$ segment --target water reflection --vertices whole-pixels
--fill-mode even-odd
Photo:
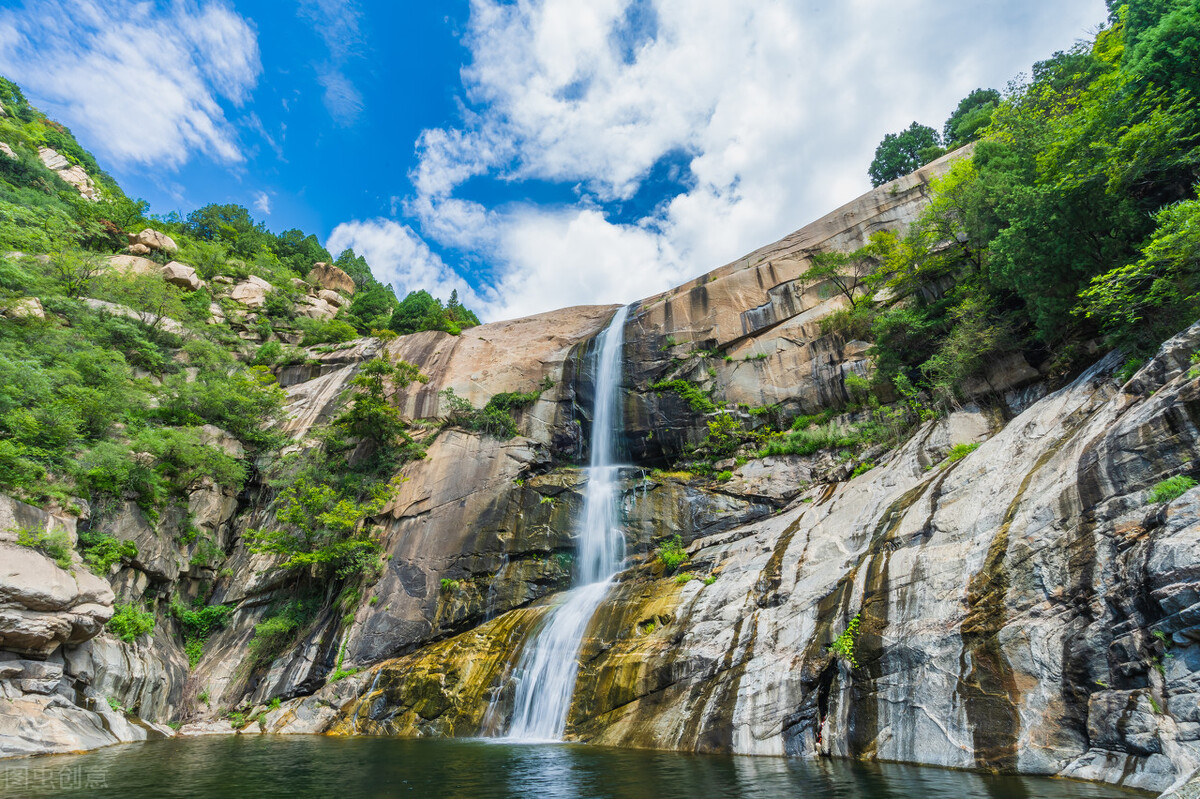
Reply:
[[[63,796],[113,798],[177,797],[181,799],[223,799],[230,796],[368,799],[399,796],[442,797],[449,799],[507,799],[511,797],[546,797],[550,799],[651,799],[714,797],[846,799],[1103,799],[1146,795],[1103,786],[1048,779],[1001,777],[910,766],[686,754],[613,749],[576,745],[539,745],[468,741],[303,737],[289,738],[241,736],[169,741],[114,747],[87,754],[0,762],[0,797]]]

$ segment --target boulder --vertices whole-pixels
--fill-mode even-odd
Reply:
[[[248,307],[258,308],[264,305],[267,293],[274,291],[274,287],[269,283],[261,278],[252,275],[245,280],[236,284],[230,292],[230,297]]]
[[[171,261],[162,267],[161,272],[163,279],[172,284],[193,292],[200,288],[202,284],[193,267],[175,261]]]
[[[41,657],[48,655],[64,643],[80,643],[97,635],[113,614],[114,595],[107,582],[89,572],[77,563],[73,573],[62,569],[50,558],[36,550],[8,542],[0,542],[0,648]]]
[[[147,227],[136,234],[129,234],[129,244],[142,244],[152,250],[174,253],[178,250],[177,244],[167,235]]]
[[[326,289],[343,292],[352,295],[355,291],[355,284],[352,278],[340,268],[324,262],[319,262],[314,264],[306,279],[309,283],[318,285]]]
[[[308,283],[298,278],[292,278],[288,281],[294,290],[304,293],[307,293],[311,288]]]
[[[30,318],[45,319],[45,313],[39,299],[35,297],[26,297],[10,301],[7,306],[3,311],[4,315],[10,318]]]
[[[211,446],[220,450],[230,457],[238,459],[245,457],[245,449],[238,439],[226,431],[212,424],[205,424],[200,429],[200,442],[205,445]]]
[[[0,141],[0,153],[13,160],[17,160],[17,156],[10,146],[6,143]]]
[[[151,250],[145,244],[137,243],[126,248],[126,253],[137,256],[144,256],[150,254]]]
[[[317,292],[317,297],[338,308],[343,306],[349,304],[349,300],[343,295],[328,289],[323,289]]]
[[[296,313],[311,319],[328,320],[336,316],[339,308],[322,298],[305,296],[296,306]]]
[[[134,254],[114,255],[107,258],[109,267],[126,275],[141,275],[158,274],[161,270],[161,265],[147,258]]]

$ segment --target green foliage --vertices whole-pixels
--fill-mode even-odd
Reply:
[[[975,442],[967,444],[965,443],[954,444],[947,457],[947,460],[952,463],[957,462],[981,446],[980,442]]]
[[[1147,502],[1151,504],[1170,502],[1198,485],[1195,479],[1183,475],[1179,475],[1159,482],[1152,486],[1147,496]]]
[[[468,400],[458,395],[449,387],[438,394],[442,400],[445,412],[444,417],[446,424],[482,433],[505,441],[520,433],[514,414],[533,403],[549,385],[544,384],[542,388],[528,392],[503,392],[492,396],[482,409],[475,409]]]
[[[338,319],[326,320],[304,319],[297,319],[296,324],[304,332],[303,346],[310,347],[325,344],[340,344],[359,337],[359,333],[353,325]]]
[[[93,531],[81,530],[78,535],[79,545],[83,555],[83,559],[88,568],[98,575],[107,577],[116,563],[133,561],[139,555],[136,542],[118,539],[114,536]]]
[[[114,608],[114,614],[107,624],[108,630],[126,643],[132,643],[139,637],[152,631],[155,625],[154,614],[131,602],[129,603],[117,603]]]
[[[978,139],[983,130],[990,124],[992,113],[1001,101],[1001,94],[993,89],[976,89],[962,99],[955,110],[944,124],[942,138],[947,148],[955,148],[974,140]]]
[[[460,584],[458,580],[447,578],[441,578],[440,583],[441,592],[450,593],[456,592],[459,588]]]
[[[850,475],[850,479],[853,479],[873,469],[876,464],[872,461],[865,461],[857,465]]]
[[[462,329],[477,326],[480,322],[475,314],[460,304],[456,290],[452,292],[449,302],[444,305],[441,300],[435,298],[426,291],[420,290],[409,293],[399,304],[392,315],[388,327],[401,335],[427,330],[436,330],[458,335]]]
[[[1137,352],[1146,352],[1200,316],[1200,201],[1190,200],[1166,206],[1157,215],[1157,228],[1142,249],[1141,258],[1096,276],[1080,294],[1080,310],[1085,317],[1097,320],[1112,342]]]
[[[176,595],[171,601],[171,613],[179,621],[184,642],[185,653],[188,655],[190,667],[194,668],[202,657],[204,644],[213,633],[224,627],[234,608],[226,605],[217,605],[205,606],[199,599],[193,608],[187,608]]]
[[[733,473],[731,470],[725,470],[720,472],[716,475],[714,479],[719,482],[725,482],[732,479]]]
[[[908,174],[941,154],[939,146],[939,136],[932,128],[913,122],[910,127],[896,134],[887,133],[876,149],[874,159],[867,171],[873,186],[879,186]]]
[[[858,668],[856,657],[856,640],[859,633],[860,623],[860,614],[856,614],[850,622],[845,630],[827,646],[828,651],[838,658],[842,659],[852,668]]]
[[[855,447],[863,442],[863,437],[854,430],[841,427],[832,422],[799,430],[791,430],[767,440],[766,445],[757,452],[757,457],[792,455],[808,456],[826,449],[839,449]]]
[[[660,381],[651,385],[650,389],[661,394],[667,391],[673,391],[688,404],[695,413],[700,414],[716,413],[717,408],[707,393],[689,381],[681,379],[665,381]]]
[[[251,670],[267,666],[279,656],[290,648],[313,620],[319,609],[319,604],[315,599],[295,600],[284,603],[274,612],[256,625],[254,635],[248,646],[249,653],[247,662]]]
[[[70,570],[72,549],[70,537],[66,531],[58,529],[47,531],[39,530],[35,528],[22,528],[17,531],[16,544],[37,550],[51,559],[63,570]]]
[[[314,571],[324,577],[343,577],[362,571],[367,565],[371,556],[379,551],[378,545],[361,526],[362,519],[380,511],[389,500],[392,489],[391,484],[373,487],[366,501],[357,501],[338,486],[317,482],[310,476],[303,476],[283,490],[276,503],[276,518],[281,527],[271,530],[249,530],[246,537],[250,551],[282,555],[281,568],[298,572]]]
[[[657,560],[662,563],[667,572],[673,572],[688,559],[681,536],[676,535],[660,544],[657,553]]]

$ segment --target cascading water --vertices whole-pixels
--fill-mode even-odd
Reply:
[[[624,541],[619,518],[618,467],[615,463],[615,439],[619,421],[623,331],[629,308],[620,308],[598,339],[595,356],[595,391],[591,438],[591,451],[581,527],[579,531],[576,558],[576,585],[559,605],[551,610],[546,621],[524,648],[515,673],[518,681],[509,738],[521,740],[562,740],[578,669],[578,657],[586,627],[605,596],[624,558]]]

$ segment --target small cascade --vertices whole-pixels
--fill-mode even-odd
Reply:
[[[616,463],[616,436],[620,422],[620,382],[622,374],[623,330],[629,308],[620,308],[598,339],[595,355],[595,392],[592,422],[590,463],[585,491],[582,523],[577,540],[575,587],[566,594],[563,602],[549,611],[547,618],[522,650],[515,674],[517,685],[513,715],[508,734],[511,739],[553,741],[562,739],[578,670],[578,656],[588,624],[607,593],[613,576],[619,569],[624,558],[624,539],[619,517],[619,467]]]

